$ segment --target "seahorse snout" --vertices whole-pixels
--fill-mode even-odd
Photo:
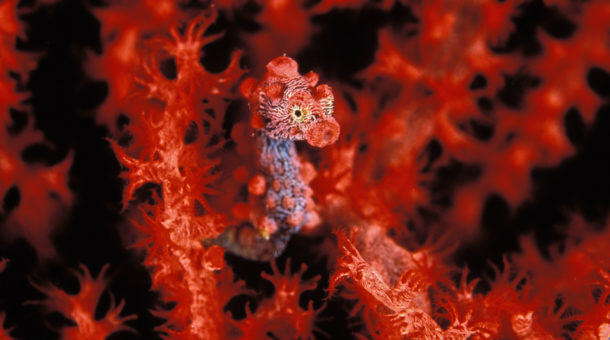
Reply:
[[[334,143],[338,139],[340,131],[340,127],[334,118],[330,117],[315,123],[308,129],[305,135],[306,141],[312,146],[321,148]]]

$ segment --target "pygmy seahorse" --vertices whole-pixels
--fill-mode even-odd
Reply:
[[[318,85],[318,75],[312,71],[304,75],[299,75],[297,63],[293,59],[284,56],[276,58],[267,64],[265,74],[260,82],[252,78],[245,79],[240,86],[240,92],[247,99],[251,113],[251,125],[255,132],[259,166],[263,175],[253,177],[254,185],[249,186],[250,195],[260,195],[260,214],[247,223],[228,229],[213,242],[222,246],[229,251],[245,258],[263,261],[279,256],[283,251],[291,235],[299,231],[302,227],[317,223],[317,216],[314,211],[315,206],[311,197],[312,191],[301,174],[301,165],[294,142],[304,140],[312,146],[321,148],[335,142],[339,135],[340,128],[333,116],[334,108],[334,98],[331,88],[326,84]]]

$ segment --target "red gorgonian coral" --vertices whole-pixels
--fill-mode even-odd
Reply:
[[[608,251],[610,108],[610,4],[602,0],[430,0],[362,0],[66,1],[5,1],[0,4],[0,115],[3,127],[0,136],[0,285],[7,287],[0,296],[0,338],[275,339],[353,338],[370,339],[607,339],[610,333],[610,255]],[[78,284],[60,268],[73,268]],[[88,268],[102,268],[94,278]]]

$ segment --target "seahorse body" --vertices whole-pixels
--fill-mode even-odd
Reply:
[[[305,225],[315,223],[313,216],[315,207],[311,197],[312,191],[301,175],[301,164],[293,141],[306,140],[311,146],[322,147],[334,143],[338,138],[340,127],[333,117],[334,107],[334,99],[331,88],[327,85],[317,85],[318,77],[316,73],[310,72],[303,76],[298,73],[298,65],[293,59],[286,57],[278,57],[266,65],[267,72],[260,82],[252,78],[244,80],[240,87],[240,91],[248,101],[252,116],[251,125],[256,131],[259,164],[264,176],[264,197],[262,204],[261,214],[248,223],[227,230],[215,242],[230,251],[246,258],[257,260],[268,260],[281,254],[292,234],[297,232]],[[263,193],[250,191],[254,195]]]

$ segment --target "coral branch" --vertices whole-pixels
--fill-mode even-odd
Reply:
[[[222,337],[224,315],[220,301],[216,300],[217,282],[214,271],[224,267],[223,252],[218,246],[205,248],[200,241],[217,236],[225,227],[225,216],[213,210],[205,196],[218,194],[211,186],[221,175],[213,172],[220,163],[208,155],[222,147],[222,142],[209,146],[214,136],[222,133],[222,124],[226,103],[223,99],[231,96],[231,90],[243,72],[238,63],[240,52],[234,53],[227,69],[217,74],[207,73],[200,62],[201,48],[219,36],[205,36],[206,29],[216,20],[216,13],[211,10],[190,21],[182,34],[177,24],[168,28],[168,35],[155,35],[148,40],[141,32],[149,27],[144,23],[134,27],[129,60],[111,59],[99,61],[109,66],[118,63],[121,68],[135,65],[135,72],[131,73],[131,82],[127,87],[135,90],[132,94],[116,93],[115,102],[108,102],[104,110],[109,117],[124,109],[136,120],[131,127],[136,135],[144,138],[134,141],[135,145],[125,148],[114,141],[110,142],[119,160],[128,171],[122,175],[128,181],[122,199],[126,208],[137,189],[148,183],[159,185],[158,203],[147,209],[141,206],[141,216],[137,217],[134,226],[144,232],[144,239],[134,245],[148,249],[145,265],[152,268],[153,287],[161,292],[164,299],[177,302],[176,308],[169,313],[159,312],[169,320],[158,329],[172,338],[193,338],[218,339]],[[177,70],[176,79],[168,79],[159,68],[160,55],[174,59]],[[213,120],[208,119],[209,131],[198,124],[203,118],[201,112],[214,111]],[[188,140],[185,136],[192,126],[195,130],[196,140]]]

